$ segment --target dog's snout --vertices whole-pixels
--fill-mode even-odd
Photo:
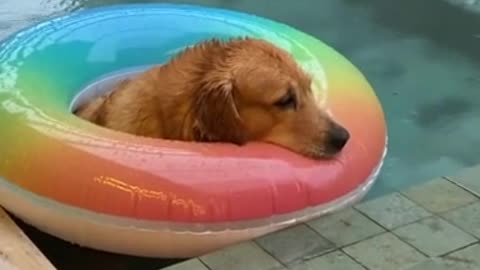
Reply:
[[[335,124],[334,123],[328,133],[328,144],[329,148],[335,152],[342,150],[350,138],[350,135],[348,131],[344,128],[339,125]]]

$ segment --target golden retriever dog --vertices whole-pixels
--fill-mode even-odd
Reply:
[[[350,138],[349,132],[329,117],[315,101],[311,86],[311,79],[287,52],[266,41],[252,38],[233,38],[226,41],[212,40],[204,41],[184,50],[166,64],[154,67],[134,78],[119,83],[111,93],[98,97],[80,106],[74,113],[80,117],[101,126],[115,130],[142,136],[175,140],[206,142],[222,142],[242,145],[250,141],[260,141],[275,144],[311,158],[329,158],[340,152]]]

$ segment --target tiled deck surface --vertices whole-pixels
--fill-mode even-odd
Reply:
[[[454,176],[448,176],[430,181],[425,184],[356,205],[344,210],[312,221],[270,234],[256,240],[243,243],[163,269],[174,270],[277,270],[285,269],[302,270],[453,270],[467,270],[480,269],[480,165],[465,170]]]

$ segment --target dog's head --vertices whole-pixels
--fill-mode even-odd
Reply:
[[[208,62],[201,67],[204,72],[198,93],[194,104],[197,121],[195,127],[198,140],[232,142],[238,144],[242,144],[248,141],[264,141],[282,146],[309,157],[316,158],[330,157],[341,151],[349,139],[349,132],[329,117],[325,111],[321,109],[315,101],[311,86],[311,79],[300,67],[288,53],[265,41],[247,38],[249,39],[236,39],[225,43],[213,42],[204,46],[212,46],[216,47]]]

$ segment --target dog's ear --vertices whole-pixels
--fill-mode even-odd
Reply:
[[[194,106],[196,120],[193,131],[195,140],[199,141],[220,142],[229,142],[241,145],[246,142],[246,136],[242,121],[234,97],[234,86],[232,81],[227,79],[218,80],[205,78],[205,80],[201,85],[200,89],[198,90]]]

